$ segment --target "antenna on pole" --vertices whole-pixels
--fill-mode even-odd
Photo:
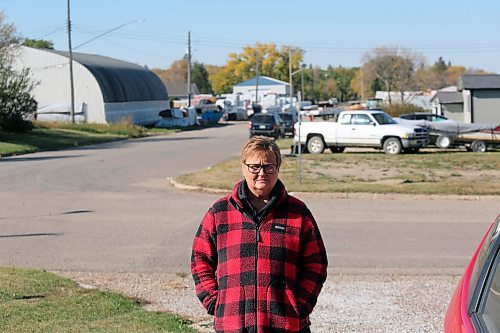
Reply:
[[[71,32],[70,6],[70,0],[67,0],[67,20],[68,38],[69,60],[70,79],[71,101],[71,108],[70,112],[71,116],[71,123],[75,123],[75,106],[74,89],[73,66],[73,55],[72,51]]]
[[[191,105],[191,57],[191,35],[189,30],[188,32],[188,36],[187,55],[187,63],[188,61],[187,68],[187,87],[188,107],[192,106]]]

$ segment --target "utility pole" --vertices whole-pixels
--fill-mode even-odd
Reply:
[[[187,87],[188,103],[188,107],[192,106],[191,105],[191,57],[191,38],[190,31],[188,31],[188,35],[187,58],[188,63],[187,66]]]
[[[316,98],[315,85],[314,70],[312,64],[310,64],[311,76],[312,88],[313,100],[313,104],[316,104]]]
[[[258,104],[258,97],[259,79],[260,74],[259,69],[259,55],[257,50],[256,55],[256,87],[255,104]]]
[[[363,69],[362,67],[360,68],[361,74],[361,98],[364,102],[364,80]]]
[[[290,96],[290,105],[292,108],[293,104],[293,81],[292,76],[293,78],[292,67],[292,50],[290,47],[289,52],[289,80],[290,90],[289,88]]]
[[[69,59],[70,80],[71,100],[71,108],[70,112],[71,118],[71,123],[75,124],[75,106],[74,89],[73,66],[73,55],[72,51],[71,32],[70,6],[70,0],[67,0],[67,23],[68,37]]]

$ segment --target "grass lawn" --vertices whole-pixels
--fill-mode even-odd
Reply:
[[[147,129],[143,127],[131,125],[128,123],[120,123],[109,126],[100,124],[80,124],[50,123],[36,122],[34,131],[24,133],[17,133],[0,131],[0,156],[7,156],[23,154],[41,151],[57,150],[71,147],[75,147],[101,143],[112,141],[157,134],[163,134],[178,131],[181,129]]]
[[[120,122],[108,125],[106,124],[77,124],[46,122],[35,121],[35,130],[27,133],[17,133],[0,131],[0,157],[5,156],[17,155],[41,151],[49,151],[101,143],[130,138],[135,138],[184,131],[198,130],[204,127],[210,127],[225,126],[222,124],[211,124],[202,127],[198,126],[177,127],[167,128],[150,128],[134,125],[127,121]]]
[[[149,312],[142,309],[139,301],[127,298],[118,294],[79,287],[72,281],[44,271],[9,268],[0,268],[0,332],[62,332],[155,332],[192,333],[197,332],[190,327],[190,322],[170,314]]]
[[[22,133],[0,132],[0,156],[6,156],[41,151],[57,150],[69,147],[74,147],[100,143],[116,140],[127,139],[128,135],[116,134],[94,133],[63,129],[51,129],[37,128],[30,132],[26,133]]]

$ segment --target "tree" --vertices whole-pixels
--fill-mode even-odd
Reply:
[[[357,71],[357,68],[347,68],[340,66],[337,68],[333,68],[329,67],[328,71],[330,76],[336,81],[336,89],[337,87],[336,97],[341,101],[346,101],[351,99],[356,96],[356,92],[351,89],[351,82],[354,78]]]
[[[333,78],[329,77],[324,81],[323,82],[322,81],[320,93],[321,92],[320,98],[324,100],[337,95],[338,90],[336,80]]]
[[[320,95],[319,90],[320,92],[321,69],[319,66],[313,67],[313,65],[309,63],[309,67],[303,69],[304,89],[303,96],[304,100],[310,100],[314,103],[319,100]]]
[[[169,68],[165,70],[154,68],[153,70],[160,78],[166,85],[173,83],[183,82],[187,84],[187,60],[181,59],[182,60],[177,60],[173,62]]]
[[[187,85],[187,70],[188,64],[187,59],[180,59],[182,60],[177,60],[172,63],[171,67],[165,70],[156,68],[151,69],[153,72],[158,75],[165,85],[176,83],[183,83]],[[204,93],[209,94],[213,93],[211,84],[209,80],[209,73],[203,63],[193,62],[191,70],[191,82],[197,85],[200,93]]]
[[[448,66],[441,56],[433,65],[429,67],[420,68],[417,72],[417,80],[420,87],[424,89],[428,89],[435,90],[440,89],[448,85],[447,80],[448,72],[447,74]]]
[[[442,73],[446,71],[448,67],[442,57],[439,57],[437,61],[434,63],[433,67],[434,71],[438,73]]]
[[[389,94],[389,103],[391,103],[390,94],[391,91],[399,91],[403,102],[404,91],[409,91],[413,90],[417,87],[416,70],[423,66],[425,59],[421,55],[414,53],[407,49],[401,49],[398,47],[380,47],[372,50],[364,55],[363,73],[366,74],[372,84],[377,78]]]
[[[426,68],[422,68],[417,71],[417,79],[421,88],[426,89],[438,90],[448,86],[452,86],[456,85],[460,76],[468,74],[475,74],[479,75],[484,74],[489,74],[485,71],[480,69],[466,68],[463,66],[452,66],[450,62],[446,63],[442,57],[439,57],[437,61],[431,66]]]
[[[37,104],[31,94],[34,84],[30,81],[29,70],[25,68],[18,73],[13,66],[13,62],[20,38],[16,34],[15,27],[11,24],[4,23],[4,13],[0,11],[0,129],[11,131],[27,131],[32,129],[32,123],[26,120],[36,112]]]
[[[373,94],[363,72],[363,67],[361,68],[355,68],[355,73],[350,83],[350,87],[351,91],[355,94],[355,99],[360,99],[358,98],[364,99],[368,97]]]
[[[288,46],[284,46],[278,51],[275,44],[268,44],[258,43],[254,46],[245,46],[240,54],[234,53],[229,54],[228,59],[224,67],[210,78],[213,89],[217,94],[226,93],[230,92],[233,86],[238,83],[252,78],[256,76],[257,60],[259,63],[259,76],[267,76],[284,81],[289,81],[289,62],[292,61],[292,71],[298,70],[302,61],[304,52],[299,48]],[[301,83],[294,80],[298,87]],[[292,55],[290,60],[290,50]]]
[[[13,71],[11,67],[4,67],[2,63],[0,67],[0,129],[8,131],[20,132],[30,131],[33,127],[31,122],[27,120],[36,112],[37,107],[37,103],[30,93],[34,85],[30,82],[28,69],[24,69],[19,73]]]
[[[212,88],[210,82],[208,78],[209,74],[203,63],[201,63],[195,62],[192,67],[191,76],[191,78],[192,82],[196,84],[201,94],[211,94],[213,93]]]
[[[54,49],[53,42],[47,40],[35,39],[30,39],[28,38],[23,41],[23,45],[26,46],[34,48],[43,49]]]

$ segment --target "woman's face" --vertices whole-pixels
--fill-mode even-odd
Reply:
[[[242,165],[242,172],[247,183],[249,190],[257,197],[261,197],[264,199],[269,199],[270,194],[278,179],[278,168],[275,155],[261,152],[257,152],[250,156]]]

